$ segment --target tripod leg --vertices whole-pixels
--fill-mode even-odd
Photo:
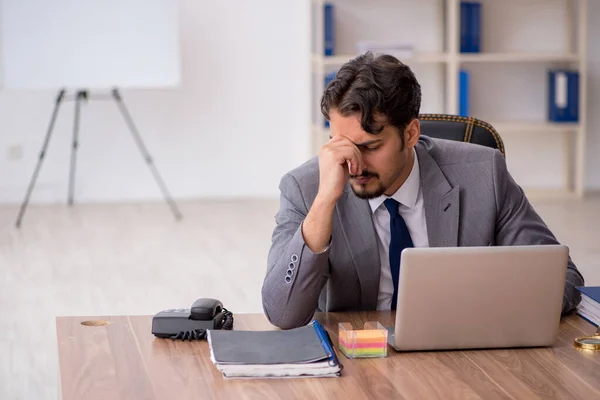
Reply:
[[[73,137],[70,168],[69,185],[68,205],[72,206],[74,202],[75,172],[76,172],[76,163],[78,144],[79,123],[80,119],[80,110],[81,98],[85,96],[85,92],[78,92],[76,96],[75,105],[74,121],[73,130]]]
[[[57,95],[55,104],[45,138],[39,157],[38,161],[31,180],[27,190],[25,198],[21,206],[19,214],[16,223],[16,227],[20,228],[25,211],[28,204],[34,186],[47,150],[50,139],[59,109],[61,103],[65,94],[65,90],[61,89]]]
[[[166,186],[156,168],[150,155],[147,150],[137,129],[134,124],[132,119],[123,101],[118,89],[114,89],[112,92],[113,97],[117,103],[118,106],[145,160],[154,176],[157,183],[160,188],[176,219],[179,220],[183,217],[178,207],[172,198]]]

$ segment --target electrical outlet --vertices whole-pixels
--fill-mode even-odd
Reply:
[[[14,144],[16,145],[11,145],[7,147],[6,152],[6,156],[8,161],[19,161],[21,160],[23,155],[22,146],[18,144]]]

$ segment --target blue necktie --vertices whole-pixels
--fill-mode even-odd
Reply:
[[[389,249],[389,261],[394,288],[391,309],[395,310],[397,305],[398,287],[400,260],[401,253],[404,248],[414,247],[409,231],[405,222],[398,210],[400,204],[395,200],[389,197],[384,203],[390,215],[390,227],[391,237]]]

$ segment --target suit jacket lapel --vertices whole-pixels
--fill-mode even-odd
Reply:
[[[424,143],[420,141],[416,148],[419,162],[422,188],[424,201],[424,209],[428,234],[429,247],[456,247],[458,243],[459,213],[460,209],[459,186],[452,187],[445,177],[439,166],[433,159],[425,147]]]
[[[336,207],[342,228],[359,280],[361,288],[361,305],[368,310],[376,308],[378,295],[380,275],[380,263],[377,236],[373,223],[371,209],[367,200],[360,199],[353,194],[348,183]]]

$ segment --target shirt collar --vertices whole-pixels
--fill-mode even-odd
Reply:
[[[415,207],[417,201],[420,185],[420,170],[416,152],[413,147],[413,164],[412,169],[408,177],[401,187],[391,196],[383,195],[373,199],[369,199],[370,206],[373,213],[380,207],[387,198],[391,197],[403,205],[411,209]]]

